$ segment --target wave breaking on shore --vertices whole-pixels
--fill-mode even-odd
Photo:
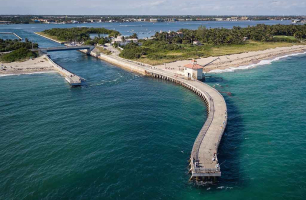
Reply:
[[[301,52],[303,53],[295,53],[282,56],[276,57],[272,59],[265,60],[261,60],[260,62],[253,64],[242,66],[236,67],[232,67],[225,69],[215,69],[208,72],[206,73],[220,73],[229,72],[233,72],[237,70],[244,70],[254,68],[258,66],[267,65],[268,65],[275,61],[289,57],[297,56],[301,55],[306,54],[306,52]]]
[[[22,73],[8,74],[0,74],[0,77],[13,76],[28,75],[35,74],[39,74],[52,73],[56,73],[56,71],[44,71],[42,72],[36,72]]]

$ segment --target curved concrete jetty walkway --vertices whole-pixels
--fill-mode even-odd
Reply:
[[[225,101],[223,97],[217,90],[202,82],[194,80],[187,80],[181,77],[176,76],[159,70],[151,69],[147,69],[147,75],[171,81],[181,85],[191,90],[201,97],[205,102],[207,106],[208,115],[205,123],[199,133],[194,143],[193,148],[191,153],[190,164],[191,180],[194,180],[198,183],[206,183],[215,181],[215,178],[221,176],[220,168],[217,157],[218,147],[225,129],[227,122],[227,109]]]
[[[184,77],[169,71],[158,69],[153,66],[121,58],[115,55],[106,55],[92,51],[91,55],[128,70],[150,76],[174,82],[191,90],[201,97],[205,102],[207,106],[208,115],[205,123],[199,133],[194,143],[190,159],[190,166],[191,180],[195,181],[199,184],[204,184],[214,182],[217,177],[221,176],[221,172],[217,157],[218,147],[225,129],[227,122],[227,110],[226,103],[222,95],[214,88],[200,81],[194,80],[188,80]]]

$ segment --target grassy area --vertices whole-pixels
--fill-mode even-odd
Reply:
[[[98,47],[98,45],[96,48],[99,52],[104,54],[109,55],[111,54],[111,51],[107,50],[102,47]]]
[[[67,41],[59,40],[56,36],[52,36],[47,34],[43,32],[35,32],[38,34],[52,39],[62,43],[65,43]]]
[[[152,65],[158,65],[175,61],[180,60],[194,59],[202,57],[218,56],[236,54],[253,51],[259,51],[279,47],[288,47],[299,44],[301,43],[277,42],[261,42],[249,41],[245,44],[237,45],[225,45],[217,46],[205,44],[201,46],[185,45],[181,45],[181,49],[177,50],[162,50],[152,49],[152,51],[146,55],[141,56],[141,58],[137,59],[133,59],[133,60],[145,63]],[[149,48],[147,46],[142,48]]]
[[[212,56],[220,56],[225,55],[236,54],[253,51],[260,51],[273,48],[280,47],[289,47],[298,44],[296,43],[276,42],[257,42],[251,41],[246,44],[242,45],[232,45],[228,46],[212,47],[209,55]]]
[[[284,38],[289,39],[294,41],[297,39],[293,36],[289,36],[279,35],[275,35],[277,36],[273,36],[273,38]]]

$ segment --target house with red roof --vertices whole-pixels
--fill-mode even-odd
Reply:
[[[196,63],[198,62],[194,60],[193,59],[191,63],[184,66],[184,75],[190,79],[202,80],[203,78],[203,66],[202,66]]]

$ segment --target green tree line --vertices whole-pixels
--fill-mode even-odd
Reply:
[[[36,58],[38,56],[36,52],[33,52],[23,47],[6,54],[4,54],[0,56],[0,61],[5,62],[12,62],[25,60],[31,58]]]
[[[25,39],[25,42],[22,42],[16,39],[17,40],[12,40],[8,39],[6,40],[0,39],[0,52],[4,52],[16,50],[21,48],[30,49],[34,48],[38,48],[38,44],[37,43],[33,43],[31,42],[27,39]]]
[[[76,28],[55,28],[43,31],[46,34],[53,36],[55,36],[60,40],[72,42],[73,41],[79,42],[83,42],[89,40],[90,40],[90,34],[106,34],[110,37],[113,36],[115,37],[120,34],[118,31],[106,29],[107,28],[96,28],[90,27],[92,28],[84,27],[79,28],[75,27]]]
[[[259,24],[255,26],[249,26],[245,28],[237,27],[233,27],[232,29],[218,28],[212,28],[208,29],[204,26],[200,26],[197,30],[181,29],[177,32],[182,32],[179,34],[176,32],[169,32],[171,33],[164,32],[155,34],[156,41],[163,41],[168,43],[183,44],[189,44],[195,41],[199,41],[203,43],[211,44],[215,45],[238,44],[243,44],[245,41],[245,39],[249,39],[257,41],[268,42],[278,41],[295,42],[299,40],[306,39],[306,25],[269,25]],[[285,38],[280,38],[274,39],[274,35],[290,36],[294,36],[297,40],[293,41]]]

